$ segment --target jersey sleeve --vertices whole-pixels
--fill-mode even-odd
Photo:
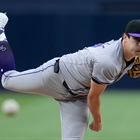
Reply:
[[[120,66],[117,60],[116,61],[113,57],[107,56],[103,56],[105,57],[100,57],[96,58],[96,60],[94,62],[92,76],[92,80],[97,83],[100,84],[109,84],[113,83],[116,79],[120,72]]]

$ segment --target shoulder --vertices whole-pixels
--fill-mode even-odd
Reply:
[[[103,59],[100,57],[97,58],[94,64],[93,69],[92,77],[96,79],[98,79],[98,81],[103,81],[100,83],[111,83],[115,80],[116,76],[120,73],[121,69],[121,65],[122,66],[117,59],[113,57],[108,55],[104,55],[103,58]]]
[[[108,69],[118,69],[116,68],[121,67],[119,60],[117,58],[110,55],[103,55],[96,57],[95,64],[97,68],[97,66],[100,67]]]

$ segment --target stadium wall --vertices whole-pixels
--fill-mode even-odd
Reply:
[[[134,9],[130,9],[131,2],[126,6],[126,10],[123,9],[123,4],[119,1],[117,2],[118,6],[116,8],[114,3],[110,1],[105,2],[97,1],[91,5],[91,0],[84,8],[82,4],[77,6],[81,6],[81,8],[76,8],[75,4],[66,7],[66,3],[61,3],[59,8],[57,7],[58,1],[55,5],[48,3],[45,10],[45,8],[42,4],[38,6],[38,9],[35,9],[35,5],[39,3],[35,3],[32,10],[28,8],[32,6],[29,3],[28,6],[24,3],[20,3],[19,7],[16,5],[12,5],[14,10],[12,11],[11,7],[6,7],[5,3],[3,10],[7,11],[9,18],[9,22],[6,28],[7,37],[12,48],[14,53],[16,62],[17,70],[21,71],[24,70],[37,67],[48,60],[54,57],[60,56],[67,53],[71,53],[81,49],[85,47],[93,45],[97,43],[108,41],[112,39],[119,39],[122,35],[125,29],[125,27],[128,21],[135,18],[140,18],[140,11],[135,12]],[[116,89],[126,89],[130,88],[135,89],[139,89],[140,88],[139,84],[140,80],[138,79],[133,79],[126,76],[117,83],[113,85],[109,86],[109,88]],[[137,6],[138,2],[133,1],[134,6]],[[134,11],[133,12],[130,13],[129,9]],[[123,1],[124,5],[127,4]],[[136,7],[135,10],[139,10]],[[74,8],[74,10],[71,9]]]

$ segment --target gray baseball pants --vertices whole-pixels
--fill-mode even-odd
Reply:
[[[68,92],[62,84],[64,80],[60,70],[59,73],[54,73],[54,66],[55,60],[58,58],[55,58],[51,60],[36,68],[37,69],[32,69],[21,72],[16,71],[14,70],[5,72],[2,77],[1,81],[4,88],[13,91],[25,93],[30,93],[49,96],[53,98],[59,102],[60,106],[61,125],[62,131],[62,140],[82,140],[86,131],[88,125],[89,115],[89,110],[87,104],[86,98],[81,98],[80,96],[75,97]]]

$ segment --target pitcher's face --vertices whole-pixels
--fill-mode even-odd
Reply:
[[[126,47],[126,51],[127,49],[128,53],[133,55],[134,56],[139,56],[140,54],[140,38],[131,36],[127,37],[129,36],[125,35],[123,37]]]

